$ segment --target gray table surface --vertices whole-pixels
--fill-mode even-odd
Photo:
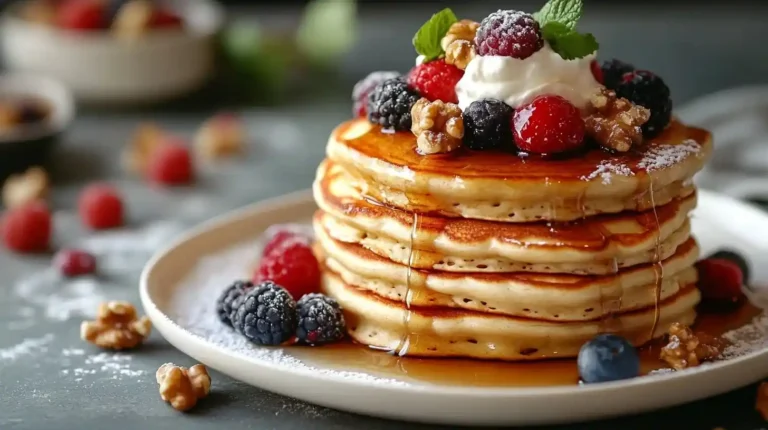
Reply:
[[[56,246],[100,245],[100,258],[111,263],[102,271],[96,283],[66,284],[54,279],[30,293],[23,293],[20,286],[49,267],[50,256],[22,257],[0,250],[0,429],[101,429],[110,426],[120,430],[144,428],[200,430],[217,428],[234,429],[425,429],[437,427],[373,419],[312,406],[254,388],[213,372],[213,393],[190,414],[179,414],[160,401],[153,375],[159,364],[171,361],[187,366],[193,362],[154,333],[145,347],[120,358],[101,355],[99,351],[79,340],[78,328],[86,313],[82,303],[72,303],[77,288],[93,288],[105,297],[127,299],[138,304],[137,287],[138,272],[158,242],[133,240],[151,234],[141,229],[167,220],[180,229],[247,203],[308,187],[324,150],[325,137],[334,125],[348,117],[349,104],[343,100],[301,103],[276,110],[258,109],[244,112],[251,138],[248,154],[242,159],[202,169],[200,181],[192,188],[169,191],[154,189],[120,171],[118,164],[119,150],[140,121],[151,118],[187,137],[213,109],[177,107],[144,114],[85,111],[77,120],[63,144],[57,150],[53,167]],[[631,14],[609,8],[586,23],[603,40],[606,52],[614,54],[627,44],[636,43],[631,59],[665,73],[682,102],[698,94],[738,84],[760,82],[768,73],[767,55],[758,55],[768,30],[763,24],[765,13],[717,9],[673,10],[660,21],[646,10]],[[756,430],[765,426],[754,410],[754,385],[720,397],[662,411],[600,423],[558,427],[564,429],[658,429],[662,428]],[[395,59],[397,50],[406,49],[411,32],[433,6],[408,16],[396,16],[387,11],[366,12],[361,46],[376,46],[375,54],[358,47],[343,75],[350,81],[371,69],[406,69],[411,60]],[[77,193],[86,182],[105,179],[117,185],[125,194],[130,220],[121,243],[114,232],[94,235],[81,228],[73,209]],[[697,34],[697,44],[672,43],[668,40],[683,40],[684,34]],[[63,315],[55,300],[72,305]],[[704,31],[724,23],[726,31]],[[382,42],[385,36],[391,36],[398,43]],[[408,34],[392,28],[408,27]],[[720,57],[712,59],[713,45]],[[471,16],[470,6],[460,6]]]

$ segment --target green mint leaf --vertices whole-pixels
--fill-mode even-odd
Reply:
[[[553,50],[559,54],[563,59],[570,60],[584,57],[593,53],[598,49],[599,45],[597,41],[593,35],[589,33],[580,33],[574,30],[570,29],[564,24],[557,22],[551,22],[542,27],[542,33],[544,37],[548,42]]]
[[[542,8],[539,12],[535,13],[534,17],[542,27],[552,22],[561,23],[571,30],[575,29],[576,24],[582,15],[583,7],[583,0],[549,0]]]
[[[419,29],[413,38],[413,44],[418,54],[423,55],[426,61],[433,60],[441,56],[444,52],[440,44],[441,40],[448,31],[452,24],[458,21],[458,19],[450,8],[446,8],[435,14]]]

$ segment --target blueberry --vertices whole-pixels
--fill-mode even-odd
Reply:
[[[611,334],[600,334],[582,346],[579,353],[577,363],[581,379],[586,383],[606,382],[633,378],[639,375],[640,367],[640,361],[636,349],[624,338]]]
[[[730,261],[737,265],[741,269],[743,278],[743,285],[749,285],[750,279],[751,269],[748,262],[742,255],[735,251],[730,249],[722,249],[706,258],[722,259]]]

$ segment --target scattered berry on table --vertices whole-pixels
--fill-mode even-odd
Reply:
[[[376,86],[372,93],[369,95],[367,108],[368,118],[371,122],[378,124],[388,129],[401,130],[410,130],[412,123],[411,108],[421,97],[417,91],[409,87],[403,78],[394,78],[385,81]]]
[[[704,299],[718,301],[731,301],[739,299],[742,295],[743,275],[742,271],[738,264],[734,261],[722,258],[709,258],[698,261],[696,265],[698,272],[698,286]]]
[[[447,103],[458,103],[458,98],[455,89],[456,85],[463,76],[465,72],[453,65],[448,64],[442,59],[424,63],[416,66],[410,71],[407,78],[409,86],[415,89],[424,97],[431,101],[440,100]]]
[[[513,110],[510,106],[500,100],[490,99],[483,99],[472,102],[463,112],[463,119],[465,132],[464,137],[464,142],[467,147],[474,150],[482,150],[507,146],[512,148],[513,140],[510,121],[512,116]]]
[[[265,281],[245,293],[242,297],[231,321],[234,328],[252,342],[262,345],[280,345],[294,336],[297,325],[296,303],[288,291],[271,281]]]
[[[91,274],[96,271],[96,260],[93,255],[83,250],[75,249],[63,249],[56,253],[53,259],[53,265],[60,271],[63,276],[70,277],[76,277]]]
[[[367,108],[368,98],[377,85],[387,80],[400,77],[401,76],[399,72],[389,71],[377,71],[371,73],[361,80],[357,82],[353,88],[352,95],[352,99],[354,103],[353,114],[357,117],[367,117]]]
[[[105,184],[95,184],[89,186],[81,193],[78,204],[79,215],[83,224],[93,229],[99,230],[119,227],[123,225],[124,209],[121,196],[115,187]]]
[[[298,326],[296,333],[299,342],[310,345],[320,345],[335,342],[342,339],[345,335],[345,322],[342,310],[337,301],[334,299],[318,293],[312,293],[304,296],[297,302]]]
[[[671,120],[672,106],[672,101],[670,97],[670,90],[661,78],[651,72],[641,70],[627,73],[623,75],[621,83],[616,88],[617,95],[627,99],[637,105],[645,106],[651,113],[650,119],[642,126],[644,136],[648,138],[654,137],[661,133]]]
[[[749,263],[744,256],[734,250],[728,249],[722,249],[712,254],[707,258],[716,259],[723,259],[731,261],[739,267],[742,273],[743,280],[743,284],[748,285],[750,284],[751,274],[751,268]]]
[[[539,154],[564,152],[580,147],[583,142],[585,134],[585,127],[584,122],[578,109],[564,98],[556,95],[545,95],[535,98],[531,103],[519,107],[514,112],[511,125],[514,132],[515,144],[524,151]]]
[[[218,318],[225,324],[231,327],[234,313],[239,305],[243,295],[248,291],[254,287],[253,283],[249,281],[238,280],[226,288],[219,297],[216,302],[216,310]]]
[[[98,30],[106,28],[107,24],[107,14],[103,2],[96,0],[68,0],[61,3],[57,9],[57,16],[56,20],[59,27],[75,30]]]
[[[595,68],[593,68],[593,74],[595,74],[597,80],[604,84],[607,88],[615,90],[622,81],[624,75],[635,70],[634,66],[617,59],[612,59],[610,60],[603,61],[598,70],[602,79],[597,79],[597,74]]]
[[[151,154],[149,165],[149,176],[151,180],[160,185],[168,185],[172,186],[190,184],[194,179],[194,170],[192,158],[189,149],[183,144],[175,140],[170,140],[165,142]]]
[[[633,378],[638,376],[640,371],[640,361],[636,350],[626,339],[612,334],[600,334],[582,346],[578,354],[577,365],[581,379],[586,383],[592,383],[614,381]]]
[[[52,219],[51,214],[47,207],[43,202],[35,201],[7,211],[3,219],[2,226],[2,235],[6,246],[10,249],[17,252],[28,253],[44,251],[48,250],[52,229]]]
[[[506,56],[521,59],[525,59],[541,49],[544,43],[539,26],[532,15],[523,12],[511,10],[500,10],[491,14],[482,20],[475,36],[475,44],[478,56]]]
[[[284,287],[293,297],[298,298],[308,293],[318,291],[320,283],[320,269],[319,264],[309,244],[305,241],[289,239],[288,241],[277,246],[271,251],[263,256],[254,277],[254,282],[272,281]]]

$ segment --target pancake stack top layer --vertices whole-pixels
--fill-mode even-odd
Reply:
[[[653,110],[644,138],[619,152],[610,139],[589,127],[597,108],[583,105],[573,110],[583,117],[587,132],[577,148],[555,156],[534,154],[536,136],[523,141],[526,126],[535,127],[537,111],[530,107],[548,93],[522,101],[505,90],[497,97],[509,108],[509,140],[489,149],[468,140],[478,122],[471,118],[472,103],[489,98],[471,100],[477,89],[477,70],[493,60],[511,67],[559,67],[531,57],[521,59],[498,54],[474,57],[452,94],[458,93],[461,110],[449,101],[433,97],[434,87],[424,83],[432,69],[451,67],[441,59],[413,69],[407,80],[380,81],[366,96],[358,87],[355,94],[367,99],[368,118],[353,119],[335,128],[327,144],[327,157],[318,170],[313,192],[320,209],[315,215],[316,251],[324,265],[323,289],[346,309],[350,337],[360,343],[409,355],[527,360],[575,356],[583,344],[600,332],[616,332],[637,346],[663,334],[671,322],[693,323],[699,297],[694,266],[699,250],[690,233],[688,214],[695,207],[696,197],[692,177],[708,159],[713,145],[708,132],[673,121],[661,125]],[[464,119],[464,141],[449,133],[432,140],[442,151],[425,155],[425,141],[419,109],[432,104],[436,112],[453,112],[452,121]],[[553,73],[556,85],[538,85],[577,104],[574,94],[585,91],[583,83],[572,81]],[[563,60],[570,69],[589,68],[590,56],[574,60]],[[590,73],[589,91],[608,92]],[[644,110],[637,104],[624,100],[636,113]],[[639,135],[641,123],[633,123],[629,129]],[[526,124],[521,124],[519,116],[527,109]],[[393,90],[397,104],[387,104]],[[480,35],[471,42],[479,49]],[[553,49],[546,40],[542,49]]]

